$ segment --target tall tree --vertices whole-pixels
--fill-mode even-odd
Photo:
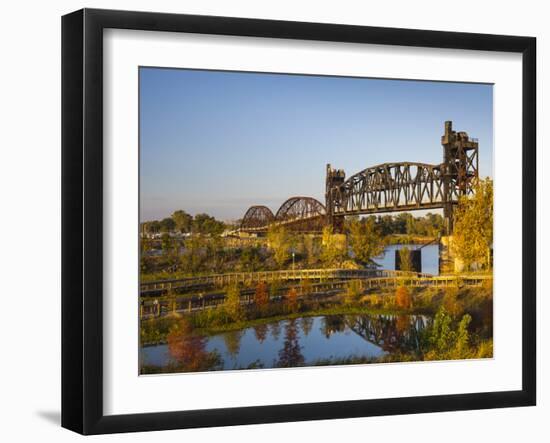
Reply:
[[[411,251],[408,247],[404,246],[399,250],[400,268],[401,271],[412,271],[413,269],[413,265],[412,260]]]
[[[170,232],[174,230],[176,225],[173,219],[169,217],[165,218],[160,221],[160,231],[163,232]]]
[[[240,296],[241,292],[237,285],[228,288],[225,299],[224,306],[233,321],[238,321],[242,319],[244,314],[240,301]]]
[[[361,220],[353,220],[349,225],[349,242],[355,258],[358,261],[365,264],[373,264],[373,258],[381,254],[384,250],[384,243],[375,222],[374,218],[368,218]]]
[[[471,268],[472,265],[476,264],[486,269],[491,267],[490,249],[493,242],[493,182],[489,177],[484,180],[480,180],[475,187],[475,193],[473,197],[461,197],[454,213],[454,228],[452,246],[454,252],[463,262],[466,268]]]
[[[260,281],[257,285],[255,291],[254,298],[254,302],[256,306],[261,312],[265,311],[269,303],[269,296],[268,292],[267,285],[264,281]]]
[[[334,234],[331,226],[327,226],[323,229],[322,240],[322,251],[321,256],[322,260],[326,266],[339,266],[348,255],[346,236],[342,234]]]
[[[318,244],[317,240],[314,235],[306,234],[303,237],[303,247],[307,262],[308,265],[313,265],[317,262],[319,257]]]
[[[201,234],[218,235],[224,231],[225,227],[224,223],[205,213],[197,214],[193,217],[192,230],[193,232]]]
[[[182,210],[177,210],[172,214],[172,218],[175,224],[175,229],[183,233],[187,233],[191,231],[193,217],[189,214]]]
[[[273,251],[275,261],[280,268],[288,261],[290,257],[291,241],[287,231],[283,226],[270,226],[267,233],[268,243],[269,248]]]

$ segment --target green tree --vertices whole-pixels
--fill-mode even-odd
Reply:
[[[431,330],[429,341],[433,351],[435,351],[437,358],[445,358],[445,354],[455,346],[456,334],[452,327],[452,318],[446,311],[444,308],[440,308],[436,314]]]
[[[469,314],[465,314],[462,318],[458,326],[456,337],[456,343],[454,353],[454,358],[467,358],[470,351],[470,339],[468,329],[470,323],[472,318]]]
[[[191,231],[193,217],[189,214],[182,210],[177,210],[172,214],[172,218],[175,224],[175,229],[183,233],[187,233]]]
[[[454,228],[452,244],[453,251],[462,261],[467,269],[471,268],[475,264],[487,269],[491,267],[490,249],[493,241],[493,184],[492,179],[488,178],[478,182],[475,187],[475,193],[472,197],[463,196],[460,198],[454,214]]]
[[[223,232],[225,228],[225,224],[222,222],[217,220],[213,217],[209,215],[204,213],[196,214],[193,219],[192,226],[192,231],[195,233],[210,235],[219,235]]]
[[[173,240],[168,233],[166,233],[166,232],[162,234],[161,239],[161,248],[165,254],[169,254],[171,250],[173,247]]]
[[[226,257],[226,251],[224,247],[223,239],[219,235],[215,235],[209,239],[205,239],[206,247],[206,259],[208,263],[209,269],[214,272],[221,272],[225,263]]]
[[[354,220],[349,223],[349,242],[355,258],[358,261],[365,264],[370,264],[374,261],[372,259],[382,253],[384,249],[384,245],[374,218],[369,218],[361,220]]]
[[[319,251],[317,239],[313,235],[307,234],[303,238],[303,247],[307,262],[308,265],[314,265],[318,261]]]
[[[174,230],[176,225],[175,224],[174,220],[172,218],[168,217],[163,219],[159,222],[160,231],[163,232],[170,232]]]
[[[253,246],[245,246],[242,251],[239,259],[241,266],[244,271],[253,272],[259,269],[261,261],[260,251],[259,247]]]
[[[157,220],[152,220],[154,221],[150,221],[143,223],[145,232],[152,234],[160,232],[160,222]]]
[[[224,306],[227,312],[233,321],[238,321],[243,319],[244,313],[240,300],[240,296],[241,292],[238,286],[234,285],[229,287],[226,292]]]
[[[185,250],[183,254],[180,259],[181,265],[185,271],[193,273],[199,271],[203,263],[204,257],[204,243],[203,239],[199,236],[194,235],[185,240],[184,247],[185,245]]]
[[[332,226],[327,226],[323,229],[322,240],[322,251],[321,256],[322,260],[326,266],[339,266],[348,255],[346,236],[342,234],[334,234],[333,231]]]
[[[344,294],[344,303],[351,305],[357,303],[361,296],[362,292],[361,281],[359,280],[350,280],[346,286],[346,290]]]
[[[289,260],[291,251],[291,240],[289,234],[283,226],[273,226],[273,225],[268,228],[267,239],[268,237],[268,246],[273,252],[275,261],[278,266],[281,267]]]
[[[401,271],[412,271],[413,267],[412,261],[411,250],[407,247],[403,247],[403,248],[399,250],[400,268]]]
[[[269,288],[270,299],[278,296],[279,295],[279,291],[281,288],[281,281],[278,279],[274,280],[273,280]]]

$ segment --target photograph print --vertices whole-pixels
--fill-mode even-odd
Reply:
[[[172,373],[482,359],[493,358],[493,84],[141,67],[139,71],[139,177],[140,196],[139,231],[140,258],[139,265],[139,371],[140,375]]]

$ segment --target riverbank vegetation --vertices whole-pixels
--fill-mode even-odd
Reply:
[[[413,346],[407,343],[376,359],[359,356],[348,356],[345,361],[357,363],[478,358],[492,357],[492,289],[490,284],[477,288],[413,289],[402,286],[390,291],[364,292],[359,280],[351,280],[343,293],[329,299],[308,301],[291,289],[285,297],[275,300],[269,297],[270,288],[263,282],[257,286],[252,305],[237,304],[238,286],[228,288],[228,301],[216,308],[185,314],[174,313],[161,317],[141,321],[141,345],[167,343],[173,361],[171,369],[181,371],[214,370],[222,368],[219,354],[205,352],[205,337],[223,333],[240,333],[248,328],[261,328],[265,325],[286,321],[322,316],[329,318],[353,315],[381,315],[395,322],[399,332],[399,321],[404,322],[402,334],[410,325],[407,319],[413,315],[423,315],[430,319],[424,329],[416,335]],[[340,364],[336,359],[307,362],[311,365]],[[161,371],[158,367],[142,366],[142,373],[151,373]]]
[[[342,232],[335,232],[328,226],[319,234],[294,232],[282,226],[272,226],[264,236],[237,238],[223,234],[237,227],[239,222],[232,224],[219,221],[207,214],[190,215],[180,209],[168,218],[142,223],[140,245],[140,276],[142,281],[147,281],[217,273],[266,271],[292,268],[297,269],[340,267],[351,268],[377,267],[376,258],[382,253],[385,246],[392,244],[425,244],[433,241],[442,233],[443,221],[441,215],[429,213],[422,217],[414,217],[407,212],[393,216],[347,217]]]

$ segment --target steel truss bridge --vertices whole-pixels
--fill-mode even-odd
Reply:
[[[444,135],[440,138],[443,149],[443,162],[439,164],[431,164],[411,162],[386,163],[366,168],[346,179],[346,173],[341,169],[333,169],[329,163],[326,169],[325,205],[312,197],[299,196],[290,198],[284,202],[275,214],[266,206],[256,205],[249,208],[244,215],[238,232],[262,234],[266,232],[270,226],[284,226],[294,231],[305,232],[318,232],[328,225],[332,225],[335,231],[342,231],[344,216],[376,214],[388,212],[407,211],[439,208],[443,209],[447,232],[451,234],[453,226],[453,209],[461,196],[467,196],[475,193],[475,185],[479,177],[478,139],[470,138],[466,132],[457,132],[452,129],[452,122],[446,121]]]

